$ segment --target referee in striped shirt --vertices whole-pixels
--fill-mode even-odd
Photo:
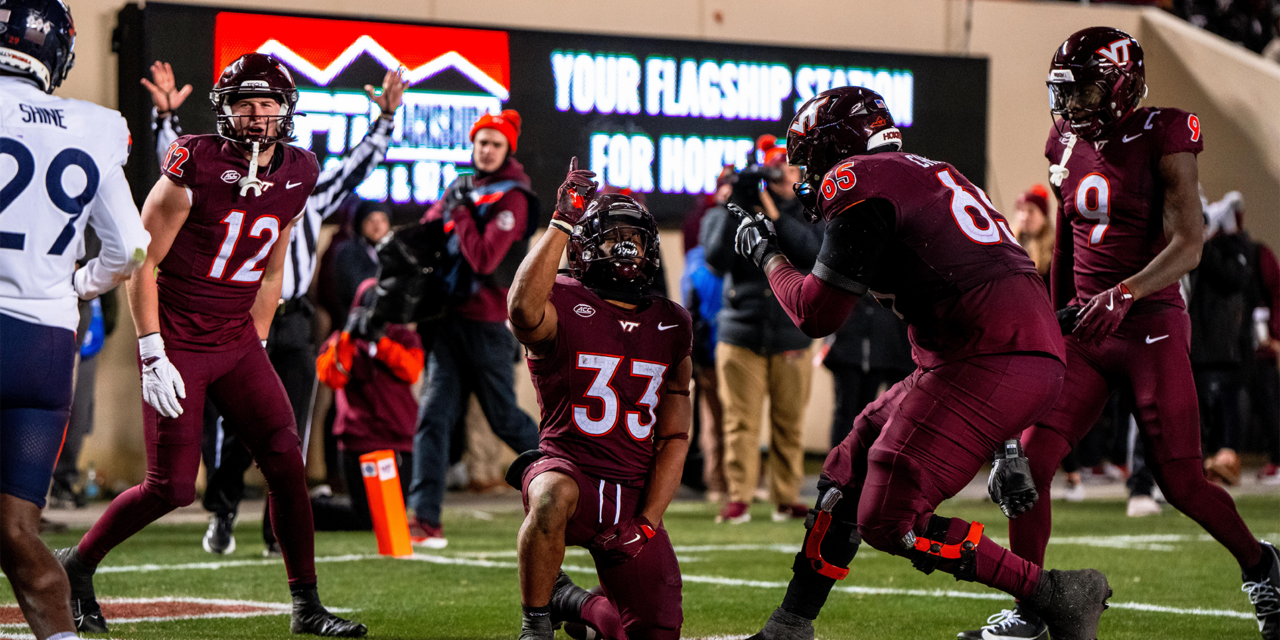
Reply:
[[[315,308],[307,296],[317,264],[317,247],[321,225],[338,211],[346,197],[368,178],[385,157],[394,127],[394,114],[400,105],[405,87],[400,70],[386,72],[380,93],[368,84],[364,90],[381,111],[360,143],[340,157],[340,161],[322,170],[299,225],[294,226],[287,249],[280,303],[265,348],[292,404],[305,458],[310,436],[311,418],[316,386],[314,323]],[[253,461],[247,450],[234,436],[222,429],[222,421],[212,403],[206,403],[203,454],[209,477],[202,505],[214,515],[201,545],[209,553],[228,554],[235,550],[233,530],[244,488],[243,475]],[[150,91],[154,107],[153,128],[156,134],[157,153],[162,159],[170,144],[183,134],[174,112],[191,92],[190,84],[178,90],[170,64],[156,61],[151,68],[152,80],[142,79],[142,84]],[[264,555],[279,555],[268,508],[264,509],[263,534],[266,549]]]

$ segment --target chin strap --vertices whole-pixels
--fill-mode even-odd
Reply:
[[[258,162],[260,144],[257,140],[252,143],[252,156],[249,165],[249,171],[248,175],[241,179],[238,183],[240,187],[240,195],[245,196],[249,190],[253,190],[255,196],[260,196],[262,189],[264,183],[257,178]]]
[[[1071,156],[1072,150],[1078,139],[1074,133],[1067,133],[1069,139],[1062,156],[1060,163],[1051,165],[1050,170],[1051,174],[1049,180],[1056,187],[1061,188],[1062,184],[1069,174],[1069,170],[1066,167],[1067,163]]]

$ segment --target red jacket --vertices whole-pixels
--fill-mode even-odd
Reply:
[[[523,238],[527,229],[529,205],[528,196],[517,188],[504,193],[493,203],[491,222],[481,231],[468,208],[460,205],[449,212],[444,211],[444,199],[436,202],[424,215],[423,222],[443,219],[452,224],[451,232],[458,237],[462,255],[477,275],[490,275],[496,270],[516,242]],[[452,309],[459,317],[480,322],[505,322],[507,318],[507,297],[508,289],[484,285],[476,293]],[[520,163],[510,156],[496,172],[477,178],[475,182],[477,187],[501,181],[514,180],[529,185],[529,179]]]
[[[417,420],[418,405],[411,388],[423,370],[424,356],[419,336],[403,325],[388,325],[384,336],[376,343],[351,338],[346,332],[335,332],[326,342],[316,364],[319,380],[336,391],[337,413],[333,429],[340,449],[364,452],[385,449],[411,452]]]

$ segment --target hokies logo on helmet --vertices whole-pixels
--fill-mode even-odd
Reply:
[[[1111,42],[1108,46],[1097,49],[1096,53],[1102,56],[1118,66],[1122,66],[1130,63],[1130,45],[1133,41],[1129,37]]]

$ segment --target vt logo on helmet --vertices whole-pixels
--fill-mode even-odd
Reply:
[[[598,194],[588,205],[569,240],[567,250],[570,275],[604,298],[635,303],[645,297],[647,289],[653,281],[660,265],[660,243],[656,221],[646,209],[629,196],[618,194]]]
[[[1133,110],[1146,94],[1145,73],[1142,50],[1138,42],[1125,32],[1110,27],[1090,27],[1077,32],[1068,38],[1055,52],[1047,80],[1051,103],[1051,113],[1059,117],[1072,132],[1084,139],[1092,141],[1104,138],[1113,130],[1115,125]],[[1065,133],[1064,125],[1059,125],[1059,131]]]
[[[59,0],[6,0],[0,3],[0,34],[5,34],[0,43],[0,68],[35,80],[41,89],[49,94],[64,81],[74,63],[74,48],[75,29],[69,8]]]
[[[863,87],[845,86],[822,92],[807,101],[797,112],[787,131],[787,159],[790,164],[805,167],[804,178],[793,187],[813,222],[817,220],[819,188],[825,174],[839,162],[852,156],[883,150],[901,151],[902,145],[901,134],[881,95]]]
[[[259,53],[249,53],[240,57],[225,68],[210,94],[217,121],[217,131],[220,137],[235,142],[269,144],[290,139],[293,131],[293,117],[298,99],[297,89],[290,73],[284,65],[273,56]],[[278,112],[269,114],[253,113],[238,113],[234,107],[241,101],[264,97],[273,99],[279,106]]]

